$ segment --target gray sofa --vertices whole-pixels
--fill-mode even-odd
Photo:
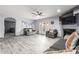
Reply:
[[[54,32],[48,31],[46,31],[46,37],[52,38],[56,38],[58,34],[58,32],[55,28],[53,31]]]
[[[31,28],[24,28],[24,35],[29,35],[27,36],[32,35],[37,33],[37,31],[35,29]]]

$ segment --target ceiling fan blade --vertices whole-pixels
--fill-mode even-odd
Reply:
[[[33,16],[38,16],[38,14],[32,13]]]
[[[38,15],[36,13],[32,13],[34,15]]]

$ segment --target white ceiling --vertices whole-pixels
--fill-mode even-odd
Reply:
[[[3,16],[10,16],[23,17],[29,19],[33,19],[31,20],[36,19],[37,19],[49,17],[54,16],[58,16],[70,9],[76,6],[74,5],[0,5],[0,15]],[[40,16],[36,17],[38,16],[33,16],[32,12],[34,11],[31,9],[36,9],[42,11],[44,16]],[[57,9],[61,9],[61,12],[59,13],[57,13]]]

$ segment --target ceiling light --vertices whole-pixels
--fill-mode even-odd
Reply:
[[[57,12],[60,13],[61,11],[61,9],[57,9]]]

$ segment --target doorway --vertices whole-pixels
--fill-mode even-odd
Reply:
[[[46,34],[46,30],[47,32],[50,28],[50,21],[44,20],[40,22],[39,25],[39,33],[45,35]]]
[[[11,17],[8,17],[4,19],[4,23],[5,29],[4,37],[10,37],[15,36],[15,32],[16,20],[15,19]]]

